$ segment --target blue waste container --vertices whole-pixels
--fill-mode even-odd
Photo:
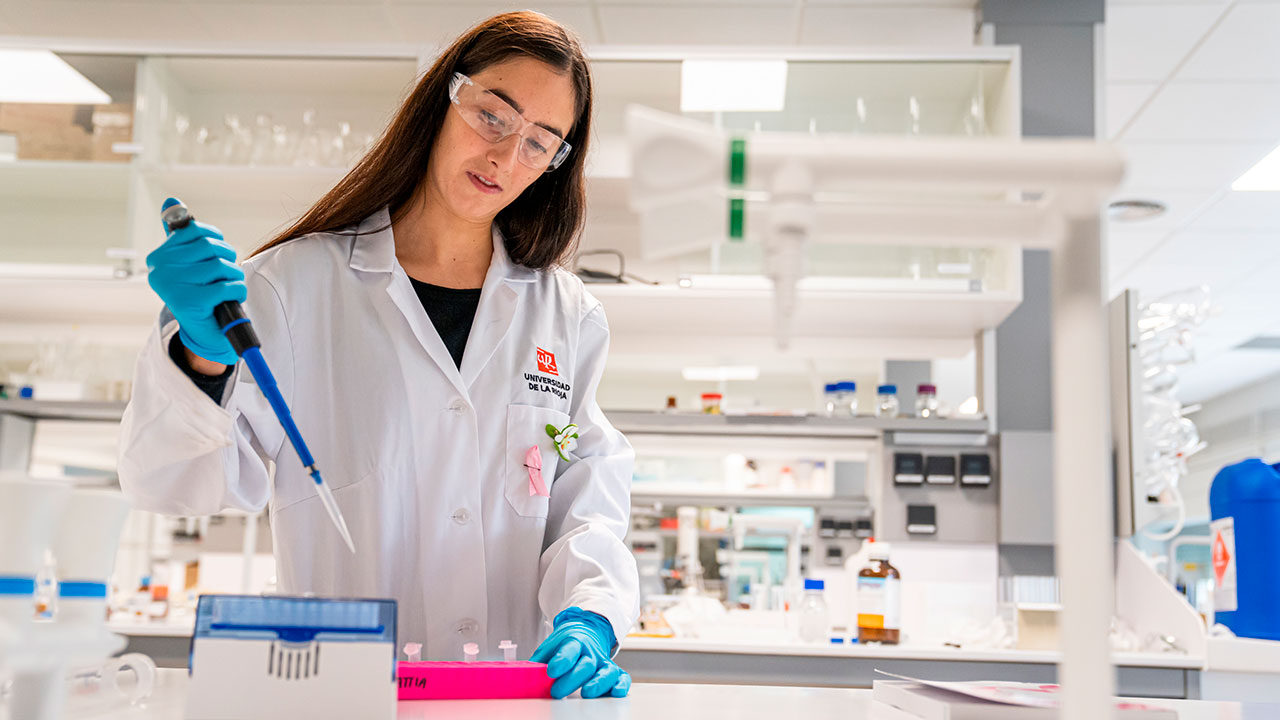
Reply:
[[[1280,464],[1270,465],[1255,458],[1224,467],[1216,474],[1210,490],[1211,532],[1211,553],[1215,582],[1214,600],[1215,621],[1227,626],[1238,636],[1280,641]]]

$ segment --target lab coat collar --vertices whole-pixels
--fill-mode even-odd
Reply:
[[[349,263],[353,269],[368,272],[392,272],[397,263],[389,209],[384,207],[368,217],[357,226]],[[495,223],[492,230],[493,254],[488,276],[495,276],[509,282],[533,282],[537,276],[535,271],[512,262],[506,250],[505,239]]]

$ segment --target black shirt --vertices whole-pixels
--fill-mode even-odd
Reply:
[[[480,298],[481,289],[459,289],[447,288],[426,283],[410,278],[415,292],[455,363],[459,368]],[[169,353],[172,360],[204,393],[220,406],[225,388],[234,368],[229,366],[221,375],[211,376],[200,373],[189,366],[179,335],[175,333],[169,345]]]
[[[412,284],[424,308],[458,368],[459,368],[472,324],[478,307],[481,289],[459,289],[447,288],[418,281],[410,278]]]

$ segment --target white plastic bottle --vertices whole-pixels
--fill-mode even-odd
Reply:
[[[827,643],[830,626],[830,620],[829,611],[823,596],[824,584],[823,580],[805,579],[804,584],[805,592],[800,605],[799,632],[800,640],[807,643]]]

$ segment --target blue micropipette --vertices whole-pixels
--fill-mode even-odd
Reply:
[[[215,317],[222,332],[238,355],[245,363],[276,415],[288,438],[314,482],[321,501],[348,548],[354,553],[354,545],[346,524],[329,487],[322,478],[319,470],[303,439],[279,390],[273,375],[260,352],[260,343],[240,303],[228,300],[215,307]],[[184,227],[195,219],[179,200],[168,198],[162,208],[162,219],[170,231]]]

